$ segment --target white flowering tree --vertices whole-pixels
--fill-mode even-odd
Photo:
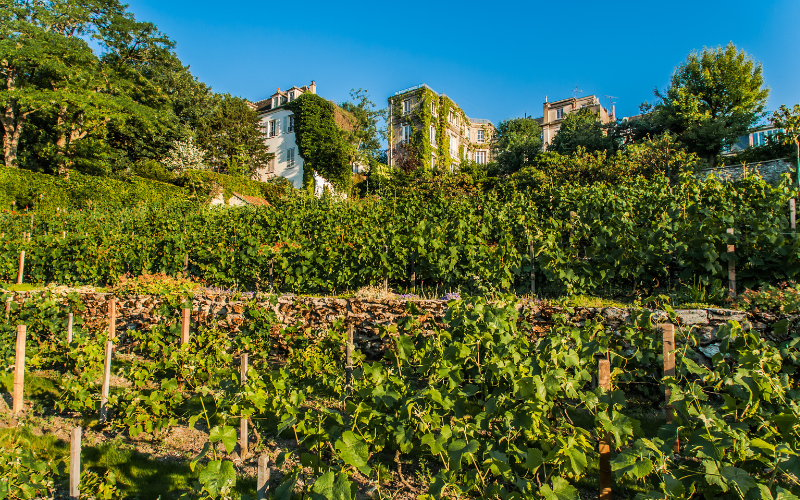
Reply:
[[[193,140],[190,136],[186,141],[175,141],[171,150],[163,162],[166,167],[171,170],[177,175],[181,175],[188,170],[196,170],[207,171],[211,169],[205,161],[206,152],[193,144]]]

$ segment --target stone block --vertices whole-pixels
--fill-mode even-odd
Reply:
[[[733,320],[740,322],[742,322],[748,318],[746,312],[726,309],[707,309],[709,322],[725,322]]]
[[[679,324],[681,325],[688,326],[700,324],[708,324],[708,314],[706,310],[702,309],[679,309],[675,311]]]

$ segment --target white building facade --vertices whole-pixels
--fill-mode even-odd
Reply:
[[[316,94],[316,83],[312,80],[310,85],[301,87],[295,86],[283,91],[279,88],[269,98],[252,104],[260,116],[260,121],[265,137],[265,143],[275,156],[268,167],[257,171],[255,178],[260,181],[265,181],[275,177],[282,177],[290,180],[296,189],[301,189],[303,185],[303,159],[299,154],[296,139],[294,119],[293,114],[285,105],[307,92]],[[325,179],[315,175],[317,190],[322,190],[326,185],[332,187]]]

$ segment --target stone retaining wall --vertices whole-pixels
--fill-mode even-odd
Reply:
[[[328,329],[338,320],[354,324],[356,342],[363,351],[376,353],[384,348],[379,335],[379,327],[395,324],[402,318],[410,315],[411,301],[321,298],[280,296],[274,306],[266,299],[258,301],[261,306],[272,308],[283,325],[299,324],[302,328],[318,331]],[[555,322],[554,316],[561,315],[578,327],[591,319],[600,321],[613,330],[631,321],[631,310],[611,307],[605,308],[542,306],[534,302],[520,302],[521,313],[537,334],[545,334]],[[769,313],[749,314],[742,311],[719,309],[676,310],[679,327],[693,327],[703,332],[704,344],[712,344],[716,339],[715,334],[719,326],[730,320],[737,320],[747,328],[754,328],[771,339],[771,325],[782,317]],[[248,301],[225,294],[196,296],[193,303],[193,322],[203,324],[217,323],[222,328],[237,332],[244,319],[243,313]],[[157,296],[117,295],[117,334],[122,336],[127,329],[148,329],[161,319],[156,312],[162,301]],[[89,329],[106,329],[109,293],[80,293],[80,299],[87,309],[81,314]],[[441,325],[446,309],[446,302],[435,300],[413,300],[413,306],[428,320]],[[15,300],[20,301],[31,295],[30,291],[15,295]],[[656,311],[658,318],[666,322],[668,316],[662,311]]]

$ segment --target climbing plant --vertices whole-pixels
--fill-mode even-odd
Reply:
[[[315,94],[305,93],[295,100],[284,105],[294,113],[294,123],[298,152],[304,161],[304,186],[313,179],[313,170],[333,184],[335,188],[345,190],[350,186],[351,170],[350,162],[355,152],[354,135],[350,128],[350,121],[346,112],[340,109],[334,103]]]

